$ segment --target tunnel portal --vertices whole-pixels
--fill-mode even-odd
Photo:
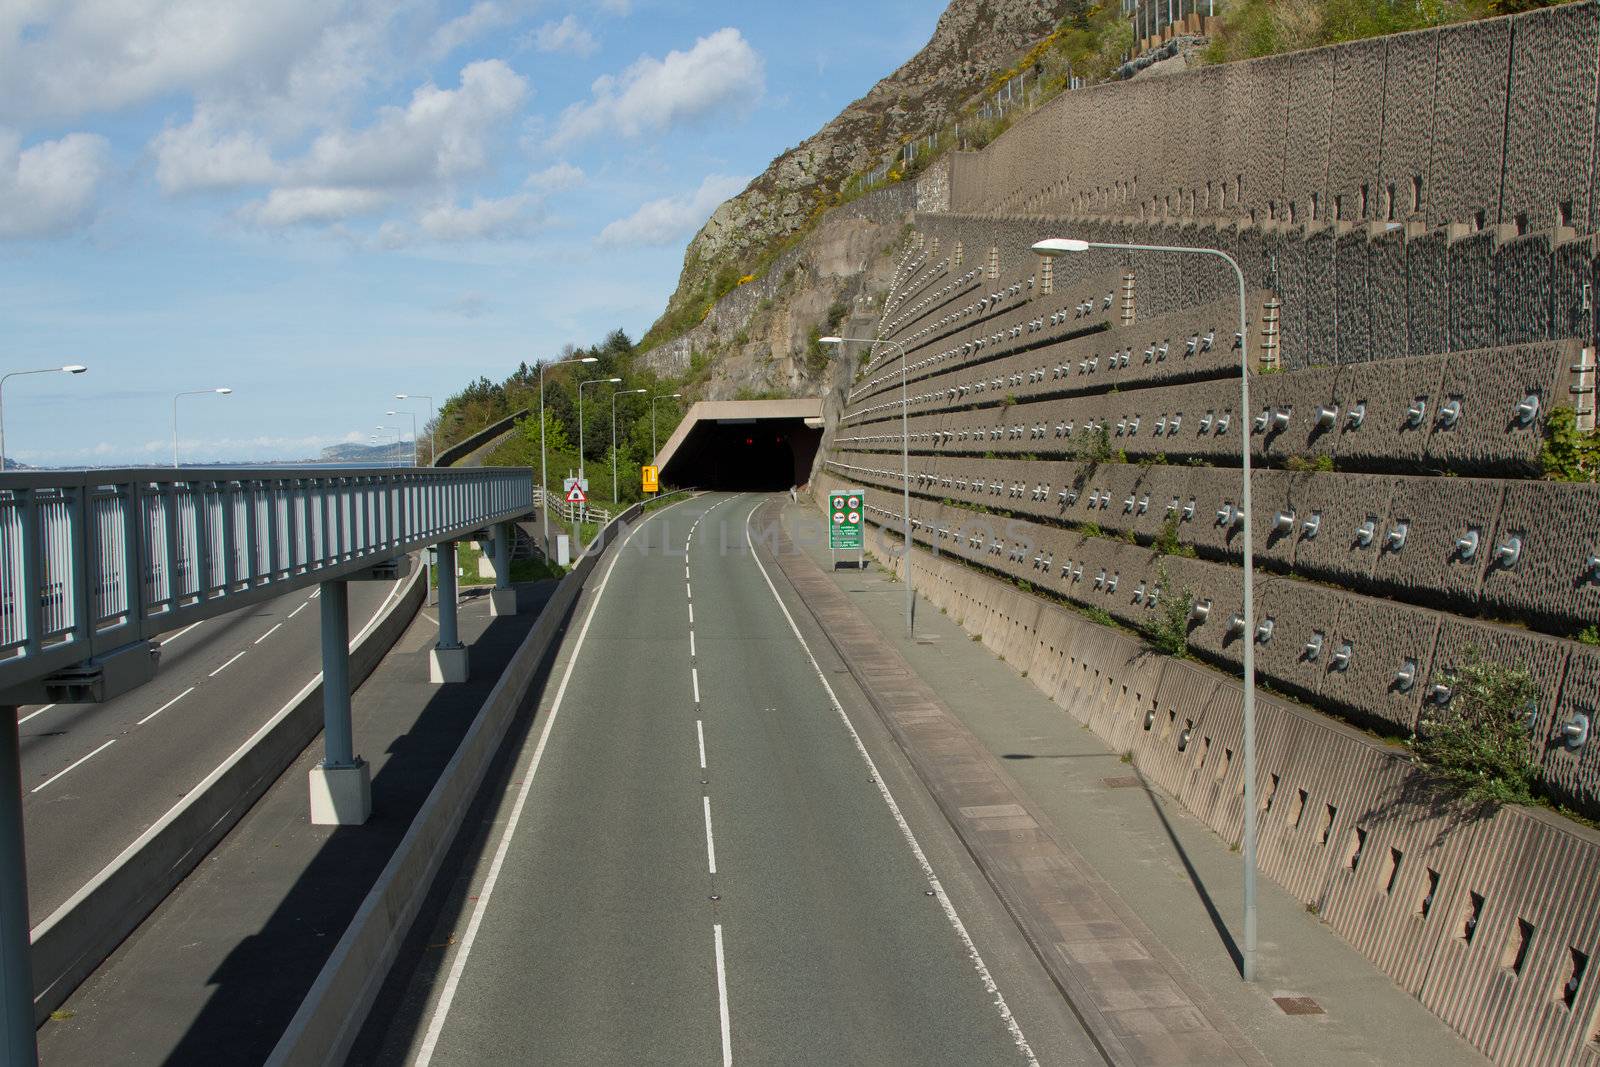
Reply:
[[[821,400],[700,402],[693,406],[657,458],[663,485],[730,491],[779,491],[808,482],[821,437]]]

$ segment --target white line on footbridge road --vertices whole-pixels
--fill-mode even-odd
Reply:
[[[728,1001],[722,930],[721,924],[714,924],[714,944],[717,976],[723,1067],[731,1067],[732,1063],[730,1015]]]
[[[697,668],[691,667],[691,675],[693,690],[694,702],[698,705],[701,701]]]
[[[19,727],[34,718],[58,706],[57,704],[53,703],[38,708],[33,712],[19,719],[17,724]]]
[[[717,873],[716,859],[709,796],[703,796],[703,805],[709,873],[713,875]]]
[[[707,766],[705,743],[703,729],[703,720],[696,720],[696,726],[699,754],[699,764],[701,770],[705,770]]]
[[[246,654],[247,650],[243,650],[238,653],[214,670],[209,673],[208,677],[215,677],[230,666],[240,658]]]
[[[291,611],[287,617],[291,619],[305,608],[310,602],[309,598],[308,600],[304,602]]]
[[[696,656],[696,648],[695,635],[693,630],[689,630],[689,647],[691,659]]]
[[[32,789],[30,792],[36,794],[54,782],[115,743],[116,738],[109,740]]]
[[[273,626],[267,631],[257,638],[254,644],[259,645],[279,629],[284,623],[278,623]]]
[[[137,727],[144,725],[166,710],[176,704],[186,696],[195,691],[196,686],[191,686],[185,690],[150,714],[136,722]]]

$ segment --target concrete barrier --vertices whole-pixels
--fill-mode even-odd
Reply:
[[[42,1023],[207,855],[323,729],[320,673],[236,751],[31,932],[36,1021]],[[351,641],[350,672],[353,687],[366,679],[410,623],[426,593],[427,570],[419,568],[386,611]]]
[[[530,416],[530,409],[521,409],[497,421],[439,452],[435,459],[434,466],[451,466],[455,465],[472,466],[482,462],[476,454],[515,428],[517,420]]]
[[[533,680],[557,643],[587,581],[604,552],[643,511],[636,503],[611,522],[561,582],[485,702],[389,861],[339,941],[268,1060],[270,1067],[343,1063],[395,959],[512,721],[529,706]]]

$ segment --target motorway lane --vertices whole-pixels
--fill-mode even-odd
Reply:
[[[313,586],[164,636],[160,668],[154,681],[106,703],[19,708],[31,923],[43,920],[227,758],[320,672],[320,611]],[[400,585],[394,582],[352,582],[350,615],[353,638]]]
[[[1007,920],[993,899],[977,922],[964,924],[874,765],[742,541],[746,517],[760,497],[713,495],[657,513],[595,574],[551,679],[562,678],[502,833],[491,839],[495,858],[455,929],[457,946],[440,987],[420,1005],[416,1063],[916,1063],[1011,1064],[1038,1061],[968,929],[978,931],[990,950]],[[1093,1058],[1080,1032],[1065,1034],[1060,1013],[1043,1012],[1051,1063]],[[1037,971],[1023,997],[1031,1006],[1059,998]],[[1022,972],[1013,945],[1001,947],[1012,976]]]

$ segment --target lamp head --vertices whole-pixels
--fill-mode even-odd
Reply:
[[[582,357],[577,361],[588,364],[591,364],[599,362],[598,357],[594,357]]]
[[[67,365],[62,367],[60,371],[71,374],[81,374],[86,372],[87,367],[83,365]]]
[[[824,336],[819,338],[819,343],[833,345],[842,344],[844,340],[841,336]]]
[[[220,387],[214,390],[218,395],[230,395],[233,391],[230,387]]]
[[[408,394],[396,394],[394,399],[403,400],[408,399]]]
[[[1081,239],[1053,238],[1040,241],[1032,245],[1032,251],[1041,255],[1052,256],[1087,251],[1090,247],[1090,242]]]
[[[615,377],[604,380],[607,382],[613,384],[621,383],[622,379],[619,377]]]

